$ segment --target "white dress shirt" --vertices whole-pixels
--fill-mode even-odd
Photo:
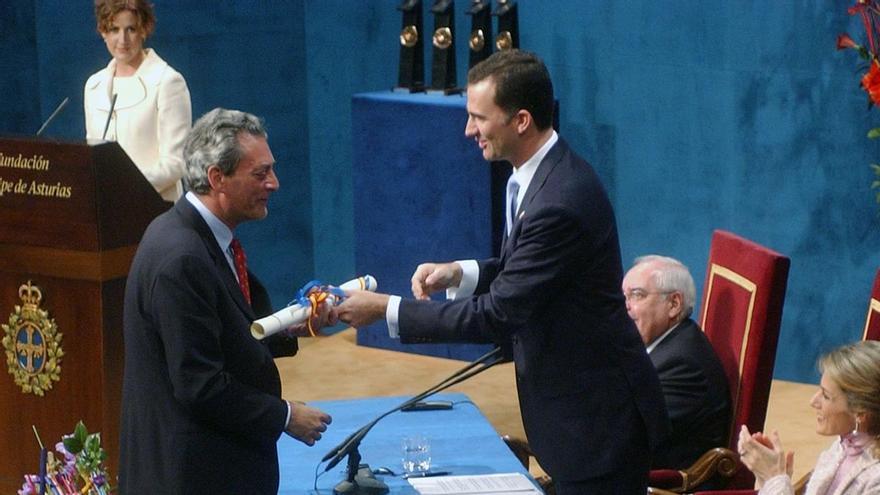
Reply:
[[[519,185],[519,190],[517,196],[517,204],[522,212],[522,202],[530,184],[541,162],[558,140],[557,132],[552,131],[550,138],[539,148],[537,152],[519,167],[513,169],[512,175]],[[479,279],[479,266],[476,260],[460,260],[455,262],[462,268],[462,278],[458,287],[447,289],[446,294],[448,300],[453,300],[473,296]],[[386,320],[390,337],[399,338],[399,308],[401,296],[391,295],[386,308]]]

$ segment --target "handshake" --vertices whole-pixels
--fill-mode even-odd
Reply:
[[[391,296],[375,292],[378,285],[376,279],[371,274],[342,283],[339,287],[321,285],[316,282],[311,282],[302,289],[295,300],[287,307],[269,316],[254,321],[251,326],[251,334],[259,340],[282,331],[314,336],[318,335],[316,329],[328,325],[333,325],[340,321],[359,328],[385,318],[388,302]],[[427,300],[432,293],[458,286],[461,280],[462,272],[460,264],[454,263],[427,263],[419,265],[411,278],[412,293],[416,299]]]
[[[285,330],[297,332],[297,330],[307,326],[310,336],[316,336],[315,325],[319,328],[328,323],[334,325],[337,319],[331,308],[340,303],[346,296],[346,291],[375,291],[378,283],[373,276],[367,275],[348,281],[337,287],[323,285],[316,281],[310,282],[300,290],[296,298],[285,308],[269,316],[254,321],[250,327],[253,337],[259,340]],[[313,325],[313,320],[317,320],[318,324]]]
[[[332,320],[344,322],[356,328],[360,328],[385,318],[390,295],[366,291],[346,291],[344,301],[332,310]],[[462,268],[457,262],[447,263],[425,263],[418,266],[411,278],[411,288],[413,296],[418,300],[428,300],[432,293],[458,287],[462,278]]]

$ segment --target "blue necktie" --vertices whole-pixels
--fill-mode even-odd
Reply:
[[[512,230],[512,226],[516,219],[517,207],[517,198],[520,186],[516,180],[511,176],[508,182],[508,188],[507,186],[509,208],[507,214],[507,233],[509,236]]]

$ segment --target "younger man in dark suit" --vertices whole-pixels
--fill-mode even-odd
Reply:
[[[246,271],[246,262],[233,230],[241,223],[266,217],[269,196],[279,187],[265,129],[254,115],[216,108],[197,121],[186,140],[184,151],[186,196],[150,224],[142,239],[129,274],[124,307],[125,372],[124,376],[120,452],[120,494],[216,494],[221,493],[274,494],[278,491],[279,475],[276,442],[283,431],[311,446],[319,438],[332,418],[315,408],[281,399],[281,383],[272,350],[288,356],[296,352],[296,342],[283,335],[272,347],[252,338],[248,328],[259,312],[269,311],[268,296],[253,274]]]
[[[653,462],[653,468],[682,469],[688,467],[701,455],[712,448],[727,445],[729,433],[731,408],[727,380],[722,366],[706,336],[690,317],[694,307],[695,295],[694,282],[687,268],[675,259],[654,255],[639,257],[624,278],[622,286],[628,313],[635,323],[659,376],[672,426],[671,436],[657,449]]]
[[[455,341],[494,341],[512,348],[522,417],[528,439],[542,467],[552,476],[559,495],[597,493],[645,495],[651,451],[663,437],[668,422],[657,376],[626,313],[619,287],[622,273],[616,225],[611,205],[595,171],[552,129],[554,99],[551,78],[542,61],[532,54],[513,50],[497,52],[471,69],[468,75],[466,136],[473,138],[487,161],[508,161],[514,169],[508,186],[507,229],[501,252],[495,259],[420,264],[411,279],[415,300],[366,292],[355,292],[337,309],[341,319],[359,327],[385,317],[392,335],[404,342]],[[448,289],[451,301],[428,301],[429,293]]]

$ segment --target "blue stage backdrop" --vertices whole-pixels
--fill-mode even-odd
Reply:
[[[566,140],[598,169],[616,209],[624,260],[652,251],[675,256],[690,266],[701,290],[712,229],[725,228],[786,254],[792,261],[775,374],[777,379],[816,381],[815,360],[822,351],[860,337],[873,275],[880,264],[880,221],[870,186],[880,144],[866,139],[866,131],[880,122],[880,112],[867,107],[855,53],[835,51],[836,35],[847,31],[862,43],[863,27],[845,11],[855,0],[746,1],[683,1],[519,0],[521,45],[546,59],[562,109],[560,124]],[[283,183],[268,220],[248,227],[246,241],[252,266],[265,277],[277,305],[290,297],[295,287],[316,276],[331,282],[355,275],[355,206],[352,182],[352,94],[390,89],[396,82],[400,18],[399,0],[248,0],[213,3],[154,0],[159,24],[150,45],[188,78],[197,115],[217,106],[238,107],[266,117]],[[72,104],[47,133],[58,138],[82,137],[82,84],[109,56],[95,31],[90,4],[52,0],[15,0],[0,3],[0,133],[31,134],[66,95]],[[463,83],[467,60],[467,1],[456,2],[458,74]],[[401,237],[419,219],[401,225]],[[430,44],[426,44],[426,76],[430,61]],[[426,7],[424,26],[434,26]]]
[[[492,255],[492,211],[490,164],[485,161],[474,141],[463,136],[467,119],[464,96],[441,96],[398,94],[387,91],[356,95],[353,99],[353,163],[355,239],[355,264],[358,272],[372,274],[378,279],[380,291],[411,298],[410,278],[418,263],[430,261],[444,262],[459,259],[486,258]],[[458,359],[473,360],[489,350],[485,345],[459,344],[429,344],[403,345],[388,336],[387,326],[382,322],[360,330],[357,340],[359,344]]]
[[[265,119],[281,188],[270,200],[268,219],[243,225],[238,232],[249,254],[249,264],[266,284],[276,306],[285,304],[299,287],[314,277],[311,186],[309,160],[304,31],[304,6],[302,1],[197,3],[172,0],[153,1],[157,18],[156,33],[144,44],[155,49],[166,61],[184,75],[191,93],[194,119],[217,106],[248,111]],[[110,56],[97,31],[91,2],[29,1],[0,2],[0,58],[0,134],[33,134],[65,96],[71,102],[45,132],[47,137],[78,141],[84,138],[83,85],[90,74],[107,65]]]

